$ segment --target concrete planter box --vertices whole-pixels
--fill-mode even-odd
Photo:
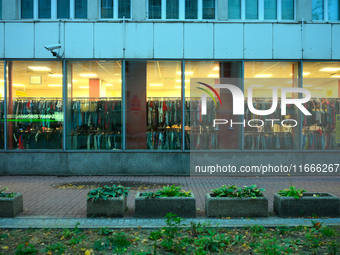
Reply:
[[[123,217],[125,212],[127,208],[127,196],[122,196],[120,197],[110,197],[106,200],[102,199],[104,198],[99,198],[97,201],[93,202],[90,200],[87,201],[87,217]]]
[[[167,213],[171,213],[175,214],[180,217],[187,218],[196,218],[196,199],[192,193],[192,197],[170,197],[150,198],[146,198],[141,196],[142,193],[137,192],[135,200],[135,218],[164,218]]]
[[[238,198],[220,197],[216,197],[212,194],[207,193],[205,199],[205,211],[207,217],[216,217],[220,216],[229,217],[268,217],[268,199],[265,197],[259,197],[255,199],[251,198]]]
[[[329,193],[303,193],[303,196],[296,200],[294,197],[281,197],[277,194],[274,195],[274,211],[278,216],[283,217],[294,217],[313,216],[313,214],[317,216],[328,217],[339,217],[339,198]],[[313,197],[314,194],[320,197]]]
[[[10,198],[0,198],[0,217],[15,217],[22,212],[23,212],[23,197],[21,193],[17,193],[14,197]]]

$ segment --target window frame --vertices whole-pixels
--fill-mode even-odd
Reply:
[[[329,0],[323,0],[323,19],[317,20],[313,20],[313,15],[312,18],[312,22],[318,23],[319,22],[339,22],[340,20],[340,10],[337,11],[339,11],[339,18],[336,20],[329,20],[329,14],[328,10],[329,4]],[[339,9],[340,9],[340,0],[337,0],[339,5]],[[312,5],[312,12],[313,10],[313,3]]]
[[[102,7],[101,4],[101,0],[99,0],[99,16],[99,20],[132,20],[132,0],[128,0],[130,1],[130,18],[119,18],[119,12],[118,14],[119,5],[118,0],[112,0],[113,2],[113,18],[102,18],[101,11]]]
[[[228,16],[228,20],[235,21],[245,21],[254,22],[258,21],[265,22],[271,22],[275,21],[284,22],[292,22],[296,21],[296,0],[293,0],[293,19],[282,19],[282,0],[276,0],[277,2],[277,7],[276,11],[277,19],[264,19],[264,15],[265,11],[264,6],[264,0],[258,0],[258,18],[256,19],[246,19],[246,0],[240,0],[241,4],[241,16],[240,14],[241,19],[229,19],[229,17]]]
[[[207,21],[215,22],[217,19],[217,0],[213,0],[215,1],[215,19],[203,19],[203,0],[196,0],[198,1],[197,10],[198,8],[197,15],[197,19],[185,19],[185,0],[179,0],[179,18],[177,19],[166,19],[166,0],[161,0],[161,19],[150,19],[149,16],[149,0],[147,0],[147,19],[149,20],[162,21],[164,20],[169,21],[191,21],[196,20],[208,22]]]

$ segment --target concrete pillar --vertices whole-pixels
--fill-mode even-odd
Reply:
[[[217,0],[217,7],[216,5],[217,11],[217,20],[224,21],[228,20],[228,0]]]
[[[1,0],[0,1],[2,1],[2,19],[5,20],[15,20],[19,19],[19,0]]]
[[[100,18],[99,15],[100,1],[88,0],[88,19],[91,20],[98,20]]]
[[[149,0],[136,0],[138,1],[133,1],[131,2],[132,6],[132,20],[137,21],[143,21],[147,19],[147,11],[148,13],[147,6],[147,1]]]
[[[298,21],[301,21],[303,17],[304,21],[312,21],[312,1],[310,0],[298,0],[300,1],[296,1],[296,17]]]

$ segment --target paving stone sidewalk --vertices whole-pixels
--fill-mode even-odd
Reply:
[[[196,197],[197,215],[196,221],[206,220],[205,211],[205,194],[216,188],[225,184],[228,185],[248,186],[254,184],[266,189],[265,195],[269,201],[269,211],[271,216],[273,216],[273,195],[281,189],[288,188],[290,184],[290,177],[261,177],[199,177],[159,176],[76,176],[68,177],[46,176],[0,176],[0,187],[8,187],[10,191],[23,193],[24,202],[24,212],[14,219],[0,219],[0,227],[24,226],[29,227],[43,226],[50,227],[60,223],[60,226],[67,226],[74,227],[75,221],[80,222],[83,227],[113,226],[120,227],[124,226],[131,227],[141,225],[146,226],[162,226],[163,220],[143,220],[134,218],[134,198],[137,192],[142,191],[151,191],[156,189],[153,185],[159,184],[160,187],[165,184],[172,184],[181,185],[184,190],[192,190]],[[68,188],[74,184],[113,183],[130,183],[136,187],[130,191],[128,198],[128,210],[124,218],[119,220],[115,219],[86,219],[86,195],[91,188]],[[298,176],[292,178],[293,184],[298,188],[303,188],[311,192],[329,192],[340,197],[340,175],[334,176]],[[247,220],[243,219],[234,219],[226,221],[214,219],[208,219],[214,222],[227,225],[237,226],[250,225],[254,220],[254,224],[269,225],[283,225],[288,224],[299,225],[310,224],[310,219],[282,219],[275,217],[270,217],[266,219]],[[336,224],[340,224],[339,218],[333,219],[323,219],[325,223]],[[55,188],[59,185],[63,185],[63,189]]]

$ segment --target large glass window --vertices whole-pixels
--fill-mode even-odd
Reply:
[[[322,0],[312,0],[312,19],[315,20],[323,20],[324,18],[324,1]]]
[[[87,0],[75,0],[75,18],[78,19],[87,19]]]
[[[229,0],[228,3],[228,19],[241,19],[241,0]]]
[[[121,75],[121,61],[103,61],[84,61],[68,62],[67,66],[68,76],[68,114],[66,117],[69,122],[66,131],[66,137],[67,149],[78,150],[118,150],[122,149],[122,125],[121,84],[122,80]]]
[[[149,0],[149,19],[160,19],[162,18],[161,11],[161,0]]]
[[[339,20],[339,15],[340,9],[339,4],[339,0],[328,0],[328,20]]]
[[[244,149],[251,150],[284,150],[299,149],[300,110],[294,105],[287,105],[286,109],[286,113],[282,112],[281,106],[281,100],[284,95],[287,99],[298,98],[298,94],[289,89],[299,87],[299,63],[291,62],[245,62],[244,93],[246,100],[244,117],[246,126],[244,130]],[[270,110],[274,107],[275,110],[262,116],[258,111]],[[273,96],[275,89],[277,92],[277,96]],[[283,94],[283,89],[289,90]]]
[[[167,0],[166,3],[166,19],[179,19],[179,0]]]
[[[241,117],[237,115],[233,115],[233,97],[229,90],[225,88],[217,88],[215,84],[232,84],[241,90],[241,62],[195,61],[186,61],[185,66],[185,149],[196,150],[236,149],[241,149],[241,129],[242,131]],[[226,123],[214,126],[214,119],[221,119],[226,120]]]
[[[21,18],[24,19],[33,19],[33,0],[21,0]]]
[[[293,20],[294,18],[294,0],[281,0],[282,2],[282,20]]]
[[[198,17],[198,5],[197,1],[199,0],[185,0],[185,19],[197,19]]]
[[[66,19],[70,18],[70,0],[57,0],[57,18],[60,19]]]
[[[310,116],[303,116],[303,139],[302,148],[305,150],[327,150],[340,149],[340,64],[337,62],[304,62],[303,67],[304,76],[303,83],[303,88],[307,89],[311,92],[312,99],[304,105],[312,115]]]
[[[2,19],[2,1],[0,1],[0,19]]]
[[[8,134],[8,150],[16,149],[20,150],[31,149],[62,149],[62,133],[63,115],[62,92],[62,62],[58,61],[10,61],[7,66],[7,83],[8,87],[7,100],[8,108],[7,106]]]
[[[38,15],[39,19],[50,19],[51,17],[51,0],[39,0],[38,9]]]
[[[277,19],[277,0],[264,0],[264,19]]]
[[[258,0],[246,0],[246,11],[245,15],[246,19],[258,19]]]
[[[126,149],[174,150],[181,149],[181,128],[182,124],[181,89],[181,62],[177,61],[128,61],[126,64],[126,102]]]
[[[4,96],[4,62],[2,61],[0,61],[0,149],[4,149]]]
[[[118,0],[118,18],[121,18],[125,17],[126,19],[130,19],[131,17],[131,0]]]
[[[101,18],[113,18],[113,0],[101,0]]]
[[[215,0],[203,0],[203,19],[215,19]]]

